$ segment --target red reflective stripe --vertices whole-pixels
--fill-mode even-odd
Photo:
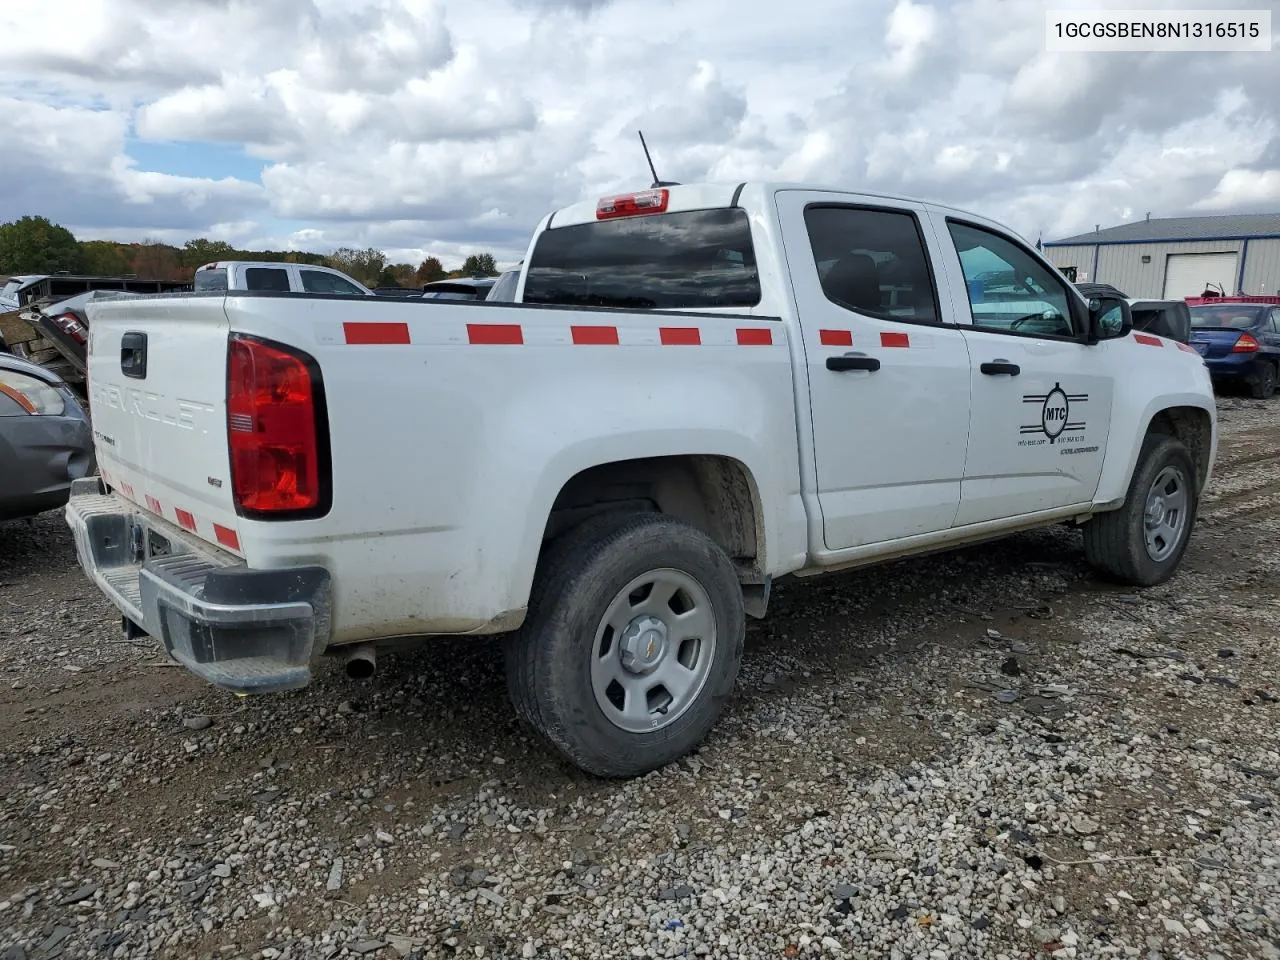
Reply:
[[[409,327],[407,323],[380,322],[344,322],[343,326],[346,343],[360,345],[406,345],[410,343]]]
[[[767,328],[738,328],[736,332],[737,336],[737,343],[744,346],[753,345],[772,345],[772,331]]]
[[[700,328],[692,327],[661,327],[659,331],[660,335],[660,342],[664,345],[701,345]]]
[[[1134,338],[1136,342],[1145,345],[1158,347],[1162,346],[1162,342],[1158,337],[1142,334],[1135,334]]]
[[[881,347],[909,348],[910,344],[909,338],[909,334],[902,332],[881,331],[880,336]]]
[[[238,550],[240,545],[236,531],[216,523],[213,526],[215,537],[219,544],[234,550]]]
[[[467,324],[467,330],[469,343],[474,344],[501,345],[514,345],[523,344],[522,327],[518,324]]]
[[[1198,355],[1198,351],[1194,348],[1184,343],[1179,342],[1177,345],[1179,349],[1189,353]]]
[[[571,327],[572,343],[579,345],[616,345],[620,342],[617,328],[613,326],[573,325]]]
[[[852,332],[848,330],[821,329],[819,333],[821,346],[852,346],[853,342]]]
[[[134,499],[134,492],[132,486],[127,483],[121,483],[120,488],[125,494],[128,499]]]
[[[181,508],[176,508],[175,511],[179,525],[188,531],[195,532],[197,528],[196,520],[193,514]]]
[[[154,497],[148,494],[145,499],[148,507],[151,511],[157,514],[163,514],[163,508],[161,503]]]

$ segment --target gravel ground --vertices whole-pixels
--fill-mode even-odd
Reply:
[[[1077,534],[1060,527],[973,550],[777,588],[768,621],[751,624],[738,701],[698,755],[635,782],[602,784],[566,767],[523,732],[506,700],[497,641],[468,639],[385,656],[373,682],[350,682],[335,665],[309,691],[267,699],[230,697],[167,665],[149,641],[124,643],[111,610],[80,574],[60,516],[0,528],[0,957],[394,958],[399,957],[984,957],[1280,958],[1280,854],[1275,815],[1280,772],[1280,594],[1280,434],[1275,405],[1223,397],[1221,462],[1183,571],[1171,584],[1135,595],[1102,585],[1087,572]]]

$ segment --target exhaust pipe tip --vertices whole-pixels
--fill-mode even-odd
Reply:
[[[373,677],[377,669],[375,648],[371,645],[362,645],[357,647],[345,656],[345,670],[348,677],[353,679],[364,680]]]

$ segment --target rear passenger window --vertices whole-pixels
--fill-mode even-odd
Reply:
[[[915,216],[911,213],[837,206],[811,206],[805,210],[806,227],[824,293],[828,299],[848,310],[883,318],[920,323],[938,322],[939,313],[925,245]]]
[[[246,282],[246,289],[250,291],[281,291],[288,292],[290,288],[288,273],[285,269],[269,268],[247,268],[245,272]]]
[[[625,308],[657,309],[730,307],[745,308],[759,304],[761,291],[748,216],[742,208],[719,208],[634,217],[555,227],[541,233],[528,264],[523,302]]]

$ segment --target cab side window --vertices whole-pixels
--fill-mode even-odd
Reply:
[[[1014,242],[993,232],[964,223],[948,221],[949,231],[959,256],[965,280],[975,328],[1006,333],[1045,337],[1074,338],[1077,332],[1072,319],[1071,298],[1063,284],[1040,262]]]
[[[245,270],[245,279],[246,289],[250,291],[267,291],[288,292],[290,288],[288,273],[285,269],[252,267]]]
[[[827,299],[846,309],[875,317],[914,323],[938,323],[940,315],[926,247],[915,216],[908,212],[852,207],[814,205],[805,210],[806,227],[823,291]]]

